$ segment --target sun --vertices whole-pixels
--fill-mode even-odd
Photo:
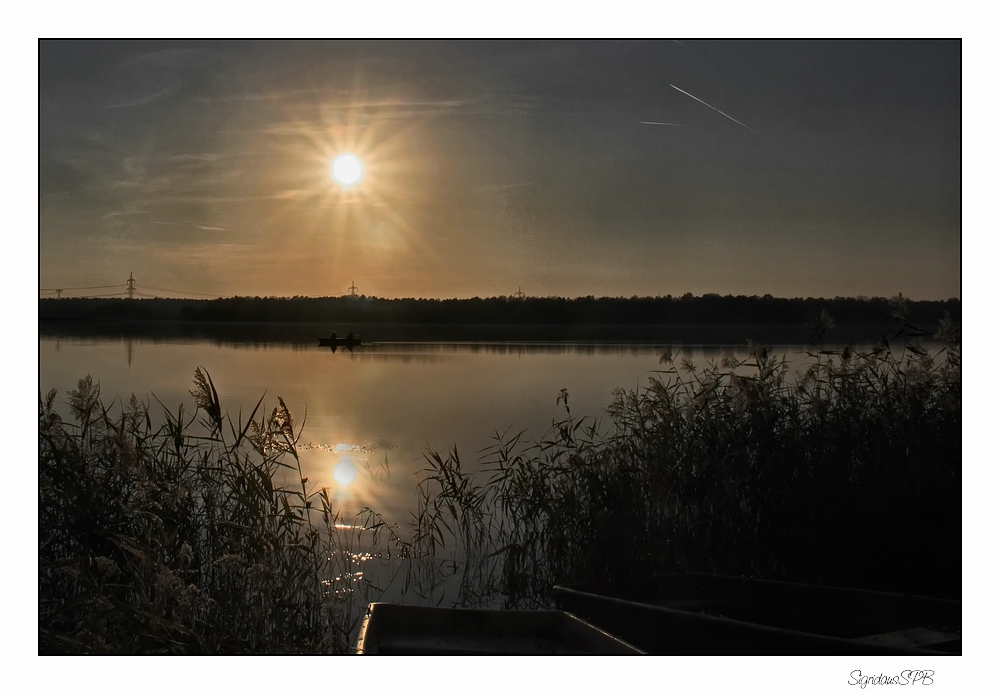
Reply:
[[[333,180],[337,182],[341,187],[347,188],[357,184],[361,179],[364,171],[364,167],[361,161],[353,154],[342,154],[333,160],[330,170],[330,174]]]

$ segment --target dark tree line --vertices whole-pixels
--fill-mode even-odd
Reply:
[[[785,298],[707,294],[698,298],[689,293],[682,296],[614,298],[607,297],[547,298],[395,299],[371,297],[239,297],[210,300],[174,299],[39,299],[39,319],[44,321],[135,320],[202,322],[446,324],[595,325],[654,325],[757,324],[806,325],[816,322],[824,310],[840,325],[874,325],[890,322],[898,300],[885,298]],[[915,301],[904,304],[908,321],[916,325],[934,326],[947,310],[954,322],[961,320],[961,303],[958,298],[945,301]]]

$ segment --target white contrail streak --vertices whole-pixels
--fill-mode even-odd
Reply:
[[[639,123],[642,124],[654,125],[665,126],[686,127],[686,124],[680,124],[661,122],[643,121]]]
[[[669,85],[676,90],[705,105],[729,119],[753,132],[759,136],[763,137],[761,134],[749,126],[741,122],[718,109],[704,101],[672,84]]]

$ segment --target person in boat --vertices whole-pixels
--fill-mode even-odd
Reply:
[[[348,342],[352,342],[356,341],[356,339],[353,332],[352,332],[348,334],[346,339]]]
[[[331,334],[330,339],[331,342],[335,342],[337,338],[337,334],[334,330]]]

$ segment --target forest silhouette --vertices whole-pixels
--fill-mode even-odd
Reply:
[[[731,324],[818,325],[824,310],[840,325],[875,325],[891,323],[893,313],[903,300],[908,321],[917,326],[934,326],[946,311],[955,322],[961,321],[961,300],[954,298],[944,301],[906,301],[901,298],[785,298],[708,294],[696,297],[689,293],[682,296],[614,298],[506,297],[451,299],[352,297],[238,297],[209,300],[181,299],[39,299],[39,319],[43,321],[136,321],[299,323],[581,325],[686,325]]]

